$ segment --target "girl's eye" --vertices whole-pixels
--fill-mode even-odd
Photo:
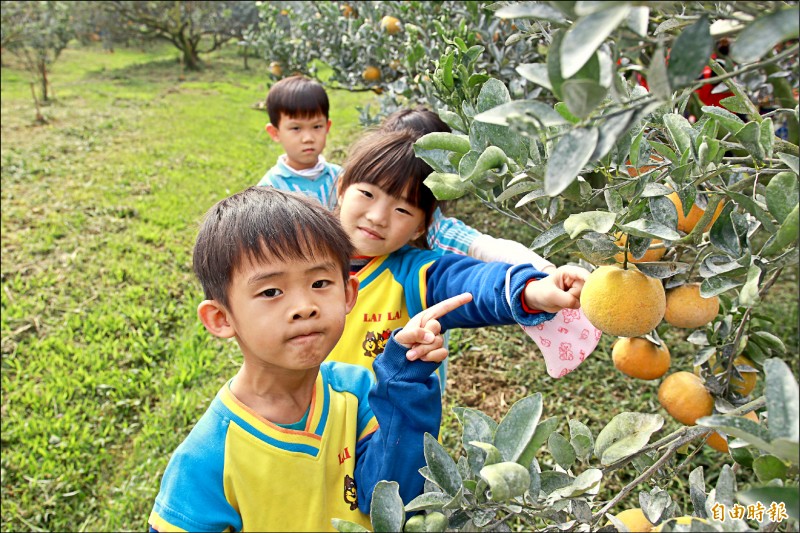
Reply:
[[[268,298],[273,298],[278,296],[283,293],[280,289],[272,288],[264,290],[261,294],[264,296]]]
[[[411,212],[403,208],[397,208],[397,211],[402,214],[411,216]]]
[[[332,283],[330,280],[317,280],[312,284],[312,288],[319,289],[327,287]]]
[[[359,190],[362,194],[363,195],[368,198],[373,198],[373,194],[368,191],[364,190]]]

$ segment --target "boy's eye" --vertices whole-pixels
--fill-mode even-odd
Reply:
[[[329,280],[317,280],[312,284],[312,288],[318,289],[328,287],[332,282]]]
[[[283,293],[280,289],[272,288],[265,290],[261,292],[262,295],[268,298],[273,298],[278,296]]]

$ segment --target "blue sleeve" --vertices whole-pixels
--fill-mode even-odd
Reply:
[[[439,381],[434,372],[439,364],[421,361],[408,361],[405,356],[406,349],[396,343],[394,331],[382,354],[376,358],[373,367],[377,380],[369,394],[369,403],[380,427],[357,444],[355,476],[360,510],[368,515],[375,485],[382,480],[397,481],[404,505],[423,492],[424,479],[418,470],[426,465],[424,454],[424,436],[426,432],[437,438],[441,421],[441,397]]]
[[[460,254],[463,255],[468,255],[470,245],[481,233],[455,218],[444,216],[438,208],[434,212],[433,219],[428,231],[427,237],[428,243],[431,249]]]
[[[529,264],[513,265],[495,262],[487,263],[468,257],[451,254],[447,254],[435,261],[427,270],[426,305],[429,307],[450,297],[466,292],[472,293],[473,301],[447,314],[439,320],[444,329],[459,328],[470,328],[512,324],[516,323],[526,326],[532,326],[553,318],[556,314],[547,312],[531,313],[526,312],[522,304],[522,294],[527,283],[533,279],[540,279],[548,276]]]

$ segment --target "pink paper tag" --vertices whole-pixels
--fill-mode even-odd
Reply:
[[[561,309],[552,320],[546,321],[536,326],[522,326],[523,330],[532,338],[542,352],[548,373],[551,377],[560,378],[572,371],[593,352],[600,340],[602,332],[591,324],[579,309]]]

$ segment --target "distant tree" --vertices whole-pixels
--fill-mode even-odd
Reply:
[[[241,39],[243,32],[258,21],[256,3],[252,1],[110,1],[101,3],[104,7],[114,13],[118,19],[131,26],[131,30],[142,37],[165,40],[171,43],[182,52],[184,65],[190,70],[198,70],[203,66],[199,54],[216,50],[232,39]]]
[[[70,2],[58,1],[2,1],[2,46],[19,57],[40,88],[42,101],[48,101],[50,97],[48,74],[50,65],[55,62],[74,34],[70,19]],[[38,109],[38,100],[34,91],[33,95],[37,106],[37,120],[44,120]]]

